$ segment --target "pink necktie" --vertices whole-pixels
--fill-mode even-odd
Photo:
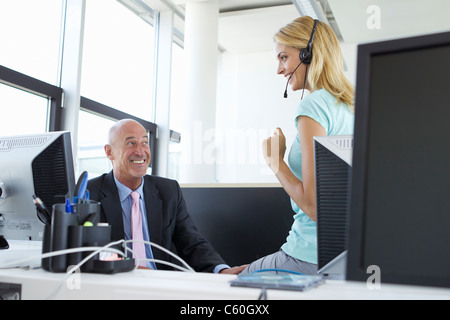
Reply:
[[[139,201],[140,197],[139,193],[133,191],[131,195],[133,202],[131,213],[132,237],[133,240],[143,241],[142,217],[139,205]],[[136,259],[146,259],[145,246],[144,242],[133,242],[132,249],[135,254],[134,257]],[[139,265],[145,267],[146,267],[147,261],[140,261]]]

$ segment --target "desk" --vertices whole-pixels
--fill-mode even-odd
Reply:
[[[57,299],[82,299],[91,300],[104,299],[119,300],[132,299],[187,300],[257,300],[261,293],[260,289],[231,287],[228,282],[236,277],[231,275],[224,275],[144,270],[136,270],[132,272],[112,275],[84,274],[78,274],[79,278],[69,278],[68,282],[64,281],[65,274],[56,274],[40,270],[8,269],[10,270],[0,270],[0,283],[22,284],[22,300],[47,299],[61,283],[60,288],[52,298]],[[377,300],[381,299],[390,300],[418,300],[427,299],[450,300],[450,289],[392,285],[382,284],[380,290],[369,290],[364,283],[351,282],[334,280],[327,280],[326,283],[305,292],[267,290],[267,299],[272,300],[332,300],[336,299],[343,300]]]
[[[81,273],[70,276],[66,281],[66,275],[48,272],[41,269],[32,270],[18,269],[2,269],[0,273],[0,290],[2,283],[21,285],[21,299],[28,300],[56,299],[63,300],[123,300],[127,299],[140,300],[144,299],[153,300],[257,300],[261,294],[261,289],[231,287],[228,282],[237,276],[200,273],[191,273],[168,271],[138,270],[112,275]],[[412,286],[382,284],[380,290],[369,290],[365,283],[334,280],[327,280],[326,283],[305,292],[267,290],[267,299],[272,300],[382,300],[421,300],[425,299],[436,300],[450,300],[450,289]],[[39,256],[41,249],[41,243],[10,241],[11,250],[0,251],[0,265],[23,258],[28,255],[32,257]],[[34,260],[32,265],[39,265],[41,260]]]

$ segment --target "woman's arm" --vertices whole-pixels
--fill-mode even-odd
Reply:
[[[293,174],[288,166],[283,159],[286,149],[286,145],[285,138],[280,128],[275,131],[274,135],[263,142],[263,153],[268,164],[286,191],[293,200],[301,209],[306,214],[314,221],[316,221],[315,177],[314,166],[314,149],[313,136],[325,136],[326,132],[322,126],[312,119],[308,117],[298,117],[298,127],[300,140],[302,151],[302,168],[303,182]]]

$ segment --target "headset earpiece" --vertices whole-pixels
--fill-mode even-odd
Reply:
[[[316,18],[314,21],[314,25],[312,31],[310,39],[306,47],[306,48],[300,50],[300,56],[299,54],[300,60],[300,61],[304,63],[305,64],[310,64],[312,60],[313,56],[312,50],[314,38],[316,30],[318,24],[318,20]]]
[[[312,60],[312,52],[307,50],[306,48],[302,49],[301,48],[300,55],[300,61],[301,61],[305,64],[310,64]]]

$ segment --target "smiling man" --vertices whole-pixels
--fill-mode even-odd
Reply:
[[[107,156],[112,162],[116,179],[124,185],[133,190],[137,189],[142,184],[142,178],[146,175],[150,162],[151,156],[147,131],[137,122],[130,120],[122,120],[111,128],[109,134],[109,142],[105,147],[105,152]]]
[[[154,176],[147,175],[147,169],[150,163],[151,157],[148,135],[144,127],[134,120],[126,119],[118,122],[110,130],[108,143],[105,147],[105,153],[112,163],[114,169],[109,173],[89,181],[88,188],[92,199],[102,203],[101,221],[109,223],[112,227],[112,240],[139,240],[150,241],[178,254],[184,260],[195,270],[199,272],[230,273],[238,274],[244,267],[230,268],[199,232],[188,212],[179,185],[176,181]],[[173,263],[179,263],[166,253],[138,241],[133,243],[132,249],[141,267],[155,269],[172,269],[163,264],[156,264],[150,260],[155,259]]]

